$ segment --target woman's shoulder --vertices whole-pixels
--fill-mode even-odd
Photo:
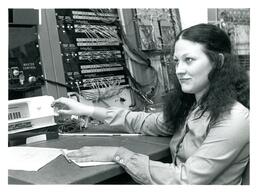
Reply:
[[[226,123],[231,126],[227,126],[233,131],[231,132],[239,132],[241,133],[245,131],[249,131],[249,109],[245,107],[245,106],[238,102],[235,102],[232,107],[230,111],[231,112],[227,114],[225,118],[224,116],[224,124],[226,124]]]
[[[235,102],[232,107],[230,111],[221,116],[221,117],[212,128],[211,130],[219,133],[227,139],[228,139],[234,143],[234,145],[239,145],[242,143],[247,143],[249,140],[249,130],[250,126],[249,119],[249,109],[244,106],[240,103],[239,102]]]
[[[240,103],[241,102],[236,101],[232,106],[230,110],[223,114],[221,118],[220,116],[220,122],[223,121],[229,124],[232,124],[234,128],[235,127],[238,127],[234,125],[248,125],[249,127],[249,109]]]
[[[240,103],[241,102],[236,101],[233,105],[231,109],[231,112],[230,113],[231,117],[239,117],[239,119],[246,119],[244,120],[248,119],[249,121],[249,109]]]

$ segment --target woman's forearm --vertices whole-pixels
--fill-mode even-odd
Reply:
[[[92,110],[91,117],[101,121],[104,121],[107,116],[107,113],[108,109],[103,107],[93,106],[92,105],[93,109]]]

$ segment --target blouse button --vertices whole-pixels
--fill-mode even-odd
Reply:
[[[116,161],[119,161],[120,159],[119,155],[118,157],[117,155],[115,158]]]
[[[118,161],[122,164],[125,162],[123,161],[125,160],[121,159]]]

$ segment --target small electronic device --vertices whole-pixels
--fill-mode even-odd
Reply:
[[[55,99],[51,96],[36,96],[38,97],[33,97],[21,99],[11,100],[8,101],[8,134],[12,134],[17,133],[29,131],[46,127],[48,127],[56,125],[54,118],[54,110],[51,106],[51,105],[54,100]]]

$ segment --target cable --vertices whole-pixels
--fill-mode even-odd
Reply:
[[[61,86],[67,88],[71,90],[74,90],[72,87],[63,83],[58,82],[51,80],[43,78],[45,77],[40,77],[37,79],[40,79],[49,83]]]
[[[141,97],[143,98],[143,101],[144,99],[147,103],[152,105],[153,104],[155,103],[150,99],[145,96],[140,90],[133,88],[135,87],[130,86],[129,88],[130,88]]]
[[[118,24],[120,28],[121,34],[121,38],[122,38],[124,43],[123,46],[124,50],[132,61],[136,62],[137,64],[144,65],[146,64],[148,66],[153,70],[158,83],[157,73],[153,67],[151,65],[150,59],[142,52],[139,51],[132,48],[131,44],[127,38],[122,25],[119,22]],[[136,87],[138,89],[142,89],[140,88],[145,87],[151,85],[151,83],[145,84],[147,85],[142,85],[135,80],[130,73],[130,72],[126,66],[122,66],[126,69],[127,74],[133,83]],[[136,58],[137,57],[139,58]]]
[[[157,72],[156,71],[152,66],[148,65],[148,67],[154,71],[154,76],[153,81],[144,85],[141,85],[131,74],[129,70],[126,66],[127,65],[122,64],[123,67],[126,74],[131,81],[132,83],[135,87],[133,89],[132,85],[131,87],[134,91],[136,93],[144,99],[147,103],[151,104],[154,102],[148,98],[144,92],[143,94],[142,88],[152,85],[152,84],[155,78],[156,80],[156,84],[155,86],[156,88],[159,81],[157,76]],[[124,49],[128,54],[129,58],[134,62],[138,64],[145,65],[135,57],[128,51],[128,47],[124,44]],[[153,90],[155,91],[150,94],[154,96],[156,89]]]
[[[106,14],[107,13],[105,12],[104,13],[104,9],[91,9],[95,14],[97,16],[100,18],[102,17],[101,21],[107,24],[111,24],[115,22],[116,22],[118,17],[116,16],[117,17],[113,17],[113,19],[109,19],[111,18],[107,19],[107,18],[102,16],[102,14]],[[108,13],[112,13],[110,12],[111,11],[107,12]]]
[[[120,29],[121,34],[120,32],[120,34],[122,39],[124,43],[125,44],[126,44],[128,48],[134,55],[138,57],[143,61],[146,63],[144,64],[150,66],[151,64],[150,60],[144,53],[139,51],[139,50],[134,49],[131,44],[127,38],[122,25],[119,22],[117,23]]]
[[[152,85],[156,78],[156,82],[154,87],[158,87],[157,86],[159,82],[155,68],[151,67],[153,66],[147,66],[154,71],[154,77],[152,81],[151,82],[144,85],[142,85],[137,81],[136,80],[131,74],[128,68],[122,63],[121,64],[123,67],[126,74],[131,81],[132,83],[135,87],[134,89],[136,90],[135,92],[139,94],[143,99],[148,100],[150,99],[145,95],[147,94],[143,93],[142,88],[149,86],[153,86]],[[129,58],[136,63],[140,64],[138,60],[135,59],[137,58],[131,57]],[[153,91],[151,92],[152,98],[155,95],[156,89],[152,89]],[[151,104],[151,100],[150,102],[147,102]]]

